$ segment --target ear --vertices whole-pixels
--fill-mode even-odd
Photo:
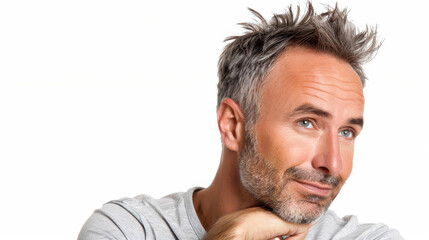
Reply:
[[[245,121],[244,116],[239,106],[233,100],[229,98],[224,98],[218,110],[217,117],[218,125],[222,140],[223,144],[231,151],[240,152],[243,145],[244,139],[245,125]]]

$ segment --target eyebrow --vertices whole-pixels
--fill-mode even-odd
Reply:
[[[352,118],[350,119],[349,119],[348,123],[351,124],[358,125],[362,128],[364,124],[364,122],[363,118]]]
[[[308,113],[316,115],[321,117],[326,118],[332,119],[333,118],[332,114],[328,112],[316,107],[311,104],[306,103],[294,109],[290,115],[291,116],[293,116],[303,114],[308,114]],[[348,120],[348,124],[359,125],[357,126],[363,127],[364,122],[363,118],[351,118]]]
[[[334,117],[330,113],[316,107],[310,104],[306,103],[294,109],[290,115],[293,116],[303,114],[307,114],[309,113],[314,114],[321,117],[327,118],[331,118]]]

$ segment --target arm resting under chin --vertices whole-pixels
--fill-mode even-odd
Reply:
[[[242,239],[265,240],[274,239],[280,236],[291,236],[287,239],[295,240],[300,239],[304,239],[310,226],[311,225],[298,224],[294,224],[287,222],[270,212],[260,207],[255,207],[246,209],[226,215],[219,219],[211,228],[207,233],[205,240],[215,240],[237,239],[244,240]]]

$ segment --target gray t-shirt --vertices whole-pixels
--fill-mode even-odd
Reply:
[[[187,192],[183,192],[171,194],[160,199],[155,199],[147,195],[140,195],[134,198],[125,198],[107,203],[100,209],[96,210],[90,218],[85,223],[79,235],[78,240],[87,240],[110,239],[120,240],[155,239],[172,239],[199,240],[203,239],[206,233],[199,220],[194,208],[192,197],[193,193],[197,188],[191,188]],[[387,239],[403,239],[397,230],[388,228],[385,224],[358,224],[356,216],[347,216],[341,219],[333,211],[327,211],[317,224],[312,227],[307,234],[306,239],[321,239],[325,240],[330,239],[342,240],[351,239],[363,239],[367,240],[372,239],[382,240]]]

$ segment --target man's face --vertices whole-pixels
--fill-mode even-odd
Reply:
[[[251,132],[246,132],[244,148],[239,157],[240,175],[244,187],[251,193],[254,198],[285,220],[298,223],[307,223],[315,220],[327,209],[351,173],[355,138],[362,129],[364,104],[362,87],[359,77],[349,64],[330,55],[299,47],[289,49],[279,57],[266,78],[261,97],[260,117]]]

